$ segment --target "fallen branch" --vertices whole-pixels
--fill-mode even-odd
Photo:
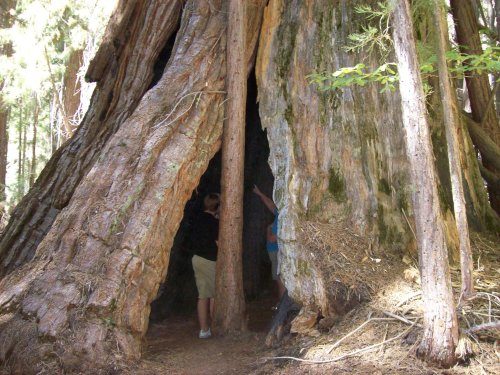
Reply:
[[[330,354],[332,350],[338,346],[339,344],[352,335],[363,328],[364,326],[373,321],[382,321],[393,320],[395,319],[381,318],[369,318],[368,320],[363,323],[355,329],[344,336],[336,342],[328,349],[327,354]]]
[[[413,325],[411,326],[415,325],[417,327],[422,327],[421,325],[407,319],[399,315],[384,311],[383,313],[388,316],[398,320],[406,324]]]
[[[310,360],[288,356],[270,357],[265,357],[264,360],[268,360],[285,359],[293,360],[305,363],[316,364],[322,364],[336,362],[348,357],[349,357],[366,352],[388,343],[394,341],[403,336],[413,328],[413,325],[404,331],[397,335],[389,339],[383,341],[379,343],[372,345],[353,351],[332,359],[326,360]]]
[[[496,321],[494,322],[490,322],[477,325],[470,328],[465,331],[466,334],[469,334],[474,333],[479,331],[495,329],[500,329],[500,321]]]

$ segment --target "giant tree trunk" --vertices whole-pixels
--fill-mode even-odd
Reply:
[[[491,91],[487,74],[468,73],[466,76],[467,87],[469,94],[473,118],[477,123],[481,124],[485,131],[494,143],[498,146],[500,145],[500,129],[495,109],[493,105],[489,105],[490,101]],[[468,0],[459,1],[455,0],[451,0],[450,3],[454,19],[457,38],[457,42],[460,46],[462,52],[469,54],[481,54],[482,50],[477,19],[472,5],[472,1]],[[488,189],[490,196],[491,204],[495,211],[500,215],[500,193],[494,185],[489,184]],[[500,170],[496,169],[494,165],[487,160],[483,161],[484,166],[497,176],[500,176]],[[481,144],[477,144],[478,149],[482,154]]]
[[[245,6],[242,0],[230,0],[228,4],[228,32],[227,45],[226,114],[222,142],[221,208],[220,215],[219,248],[217,264],[215,323],[222,332],[240,331],[246,329],[245,308],[245,299],[243,291],[242,257],[243,253],[243,214],[244,180],[245,132],[245,117],[247,90],[247,71],[245,61],[245,41],[246,17]]]
[[[424,308],[424,335],[418,351],[427,361],[448,367],[456,363],[455,350],[458,340],[458,326],[454,305],[443,225],[443,220],[440,208],[429,128],[427,122],[424,95],[420,76],[408,1],[398,1],[393,14],[393,37],[398,67],[406,147],[414,189],[412,196],[419,253],[419,260]]]
[[[380,254],[392,251],[402,252],[415,247],[405,215],[413,222],[410,194],[413,190],[404,143],[399,93],[380,93],[378,86],[351,87],[335,91],[319,91],[305,78],[312,72],[333,71],[363,61],[370,70],[380,65],[374,56],[363,52],[356,54],[346,53],[343,47],[349,43],[347,35],[357,32],[364,20],[358,19],[350,2],[346,0],[335,2],[319,0],[304,2],[297,1],[271,0],[265,12],[256,66],[262,126],[266,128],[270,146],[269,162],[275,178],[274,200],[280,211],[279,236],[281,276],[291,297],[303,305],[303,311],[312,310],[326,316],[341,314],[367,296],[363,292],[350,299],[335,290],[349,290],[349,285],[337,283],[333,277],[343,270],[328,264],[320,254],[324,251],[318,244],[302,244],[304,224],[308,221],[327,223],[344,223],[367,240],[367,247]],[[475,156],[468,140],[463,169],[466,179],[468,212],[478,228],[485,228],[488,216],[485,211],[488,201],[477,168]],[[341,259],[342,247],[331,249]],[[448,165],[445,150],[443,165]],[[443,189],[450,185],[442,182]],[[456,231],[449,236],[452,241]],[[432,119],[437,124],[441,119]],[[448,211],[447,218],[453,218]]]
[[[8,358],[26,372],[34,372],[40,358],[68,369],[86,365],[109,367],[122,356],[135,358],[147,325],[149,304],[166,272],[170,246],[186,201],[218,145],[222,128],[222,107],[225,76],[225,12],[221,10],[222,1],[182,1],[184,13],[171,58],[159,83],[148,92],[155,58],[174,28],[182,2],[152,1],[121,1],[88,75],[99,83],[88,114],[71,140],[55,156],[19,207],[0,246],[3,274],[9,273],[0,283],[0,343],[0,362]],[[365,248],[382,257],[389,251],[401,256],[414,243],[403,212],[413,221],[410,194],[413,188],[408,169],[398,92],[380,95],[377,87],[350,88],[340,92],[319,92],[305,78],[311,71],[333,71],[364,59],[369,66],[380,64],[365,54],[354,56],[343,51],[348,35],[365,23],[355,15],[349,0],[269,0],[261,31],[256,69],[262,125],[266,128],[270,146],[269,162],[275,178],[274,200],[280,209],[279,234],[281,273],[292,298],[306,309],[329,316],[345,312],[367,295],[339,294],[338,269],[330,266],[322,248],[301,242],[306,221],[347,224],[353,238],[368,238]],[[248,2],[247,61],[252,62],[263,2]],[[331,248],[331,257],[342,259],[338,248]],[[365,269],[363,264],[354,263],[356,269]]]
[[[103,121],[108,111],[117,110],[113,123],[117,130],[104,145],[93,165],[79,183],[66,207],[60,212],[50,230],[38,247],[33,260],[11,273],[1,281],[0,303],[2,315],[0,362],[8,361],[25,373],[34,373],[42,360],[69,370],[78,369],[87,372],[103,367],[111,367],[122,358],[136,358],[140,356],[141,341],[148,326],[149,306],[166,274],[170,248],[186,202],[211,158],[219,148],[222,128],[225,72],[225,13],[222,9],[222,1],[205,2],[192,0],[184,4],[181,25],[171,57],[159,82],[143,96],[139,95],[118,105],[112,98],[100,115]],[[175,24],[180,5],[162,1],[139,2],[130,10],[128,1],[123,3],[117,14],[127,10],[134,15],[134,27],[125,44],[126,51],[133,47],[138,49],[140,66],[126,64],[116,72],[120,86],[123,79],[137,79],[142,82],[146,73],[142,68],[148,66],[140,47],[164,45],[167,26]],[[247,62],[251,60],[259,26],[258,21],[263,4],[257,1],[249,9]],[[105,44],[96,58],[99,62],[108,47],[113,53],[113,46]],[[108,38],[113,42],[124,32],[118,28]],[[100,67],[94,65],[89,74],[97,74]],[[24,334],[16,335],[21,326]],[[29,350],[29,359],[24,355]]]

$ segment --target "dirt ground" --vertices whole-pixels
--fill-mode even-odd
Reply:
[[[437,374],[500,374],[500,350],[498,346],[500,333],[496,331],[462,337],[460,343],[471,347],[474,354],[467,362],[446,370],[429,367],[416,357],[416,349],[421,337],[422,303],[418,272],[415,264],[399,261],[399,266],[394,263],[388,263],[393,278],[386,277],[385,284],[377,286],[370,302],[361,304],[330,327],[321,329],[316,337],[299,334],[288,334],[278,348],[265,347],[265,337],[271,324],[273,299],[269,290],[247,305],[249,333],[229,337],[220,337],[215,332],[212,338],[205,340],[197,339],[198,329],[195,312],[182,316],[173,316],[159,323],[152,324],[146,337],[147,343],[146,350],[139,364],[130,367],[125,373],[143,375],[170,374],[180,375],[217,374],[287,375],[312,374],[356,374],[365,375],[410,374],[424,375]],[[500,317],[500,245],[497,239],[491,241],[475,236],[472,240],[475,254],[475,285],[477,294],[474,300],[460,304],[458,311],[461,328],[473,327],[488,321],[498,321]],[[459,271],[456,267],[451,269],[455,293],[459,294]],[[314,361],[327,361],[319,364]],[[406,323],[399,318],[408,319]]]
[[[176,375],[187,374],[191,375],[212,374],[246,374],[257,370],[262,364],[262,359],[268,351],[264,345],[264,339],[272,317],[272,299],[268,291],[258,299],[252,302],[247,306],[249,319],[248,324],[249,332],[229,337],[222,337],[213,332],[213,336],[209,339],[201,339],[197,338],[198,326],[195,313],[185,316],[170,317],[162,322],[153,324],[150,328],[147,337],[147,349],[138,368],[131,369],[130,373],[141,375],[169,374]]]

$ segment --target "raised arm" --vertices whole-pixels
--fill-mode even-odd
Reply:
[[[253,191],[262,201],[271,212],[274,213],[276,209],[276,206],[272,199],[271,199],[261,192],[257,185],[254,185]]]

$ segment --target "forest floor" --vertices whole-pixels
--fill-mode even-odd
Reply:
[[[171,317],[161,322],[152,324],[147,335],[147,346],[140,363],[127,369],[125,373],[143,375],[170,374],[244,374],[261,375],[338,374],[382,375],[391,374],[500,374],[499,332],[487,332],[461,339],[461,343],[471,346],[475,355],[468,360],[468,365],[458,365],[451,369],[445,370],[429,367],[415,357],[421,333],[422,302],[417,271],[414,266],[399,262],[400,266],[390,265],[392,272],[397,275],[374,295],[371,301],[358,306],[330,328],[314,337],[298,334],[289,334],[277,348],[266,348],[265,339],[272,317],[272,300],[269,292],[264,292],[261,297],[248,304],[248,333],[223,338],[216,334],[210,339],[201,340],[197,338],[198,328],[195,313],[184,316]],[[500,297],[499,292],[500,260],[498,256],[500,248],[498,241],[491,241],[475,237],[473,241],[474,250],[477,255],[474,274],[479,297],[459,307],[459,317],[462,325],[475,326],[489,320],[498,320],[500,312]],[[451,269],[455,288],[459,286],[458,269]],[[330,361],[319,365],[313,361]],[[274,357],[290,357],[286,359],[279,359]],[[411,324],[403,322],[406,318]]]

